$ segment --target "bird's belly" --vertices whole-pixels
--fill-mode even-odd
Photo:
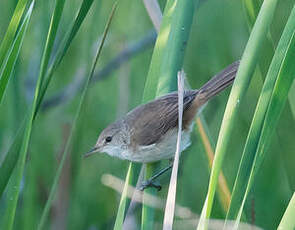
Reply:
[[[177,139],[177,129],[174,129],[167,132],[162,140],[158,143],[146,146],[138,146],[137,151],[125,153],[125,158],[131,161],[144,163],[148,163],[158,161],[164,159],[168,159],[173,157],[175,153],[176,149]],[[181,151],[185,150],[190,144],[190,134],[191,130],[184,130],[183,132],[182,130],[181,145]]]

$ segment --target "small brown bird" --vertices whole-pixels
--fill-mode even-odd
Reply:
[[[94,148],[85,155],[85,157],[97,152],[105,152],[109,155],[135,162],[148,163],[171,158],[174,156],[176,147],[178,126],[178,92],[172,92],[147,103],[139,106],[134,109],[121,119],[111,124],[101,132]],[[183,107],[183,122],[181,144],[181,152],[190,145],[190,134],[192,130],[193,122],[196,115],[207,101],[230,85],[234,80],[239,65],[238,61],[225,68],[211,79],[198,90],[188,90],[184,92]]]

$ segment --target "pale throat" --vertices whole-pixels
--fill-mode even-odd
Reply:
[[[125,159],[125,158],[122,153],[125,151],[126,151],[126,147],[120,146],[108,145],[103,148],[103,152],[104,152],[113,157],[117,157],[121,159]]]

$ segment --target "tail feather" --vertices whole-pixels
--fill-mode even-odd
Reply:
[[[234,80],[239,66],[240,61],[236,61],[217,74],[204,85],[198,90],[198,95],[202,97],[205,101],[207,101],[214,96],[220,92],[233,83]]]

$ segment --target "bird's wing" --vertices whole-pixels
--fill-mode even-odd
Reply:
[[[129,127],[133,127],[131,131],[131,143],[135,143],[141,146],[145,146],[157,143],[164,135],[169,130],[178,126],[178,96],[177,92],[174,92],[159,98],[144,105],[138,107],[128,113],[126,121],[129,123]],[[197,91],[193,90],[189,90],[184,92],[184,102],[183,107],[185,111],[189,109],[196,95]],[[185,112],[184,114],[184,120],[185,118]]]

